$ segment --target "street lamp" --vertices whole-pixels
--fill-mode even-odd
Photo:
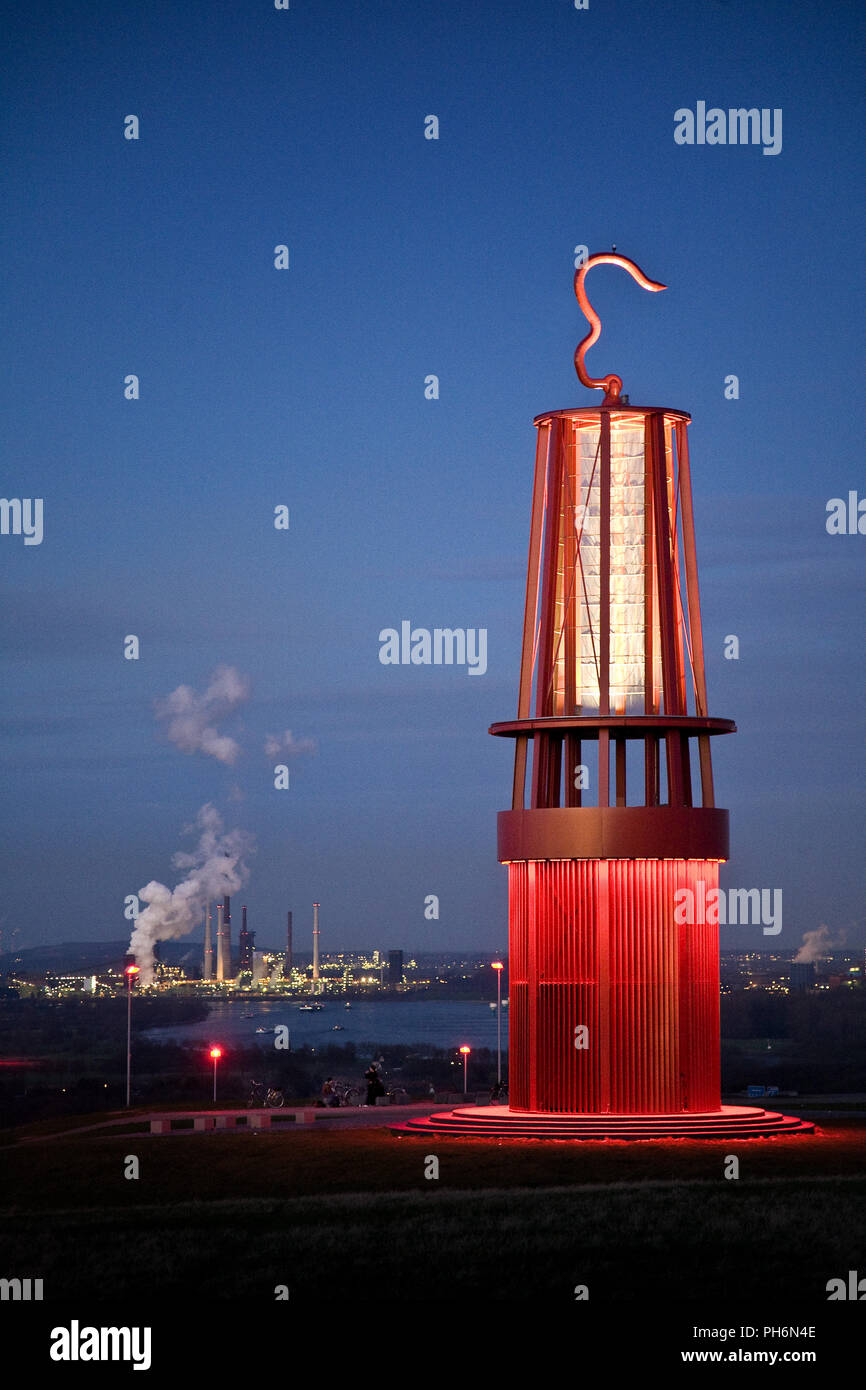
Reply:
[[[463,1044],[458,1051],[463,1055],[464,1063],[464,1096],[467,1092],[468,1086],[468,1057],[471,1050],[469,1046]]]
[[[210,1050],[209,1054],[213,1062],[213,1102],[216,1103],[217,1095],[217,1063],[222,1055],[222,1049],[218,1046],[213,1046]]]
[[[501,1058],[502,1047],[501,1024],[501,973],[504,967],[502,961],[492,961],[492,967],[496,973],[497,985],[497,1085],[501,1088],[502,1075]]]
[[[126,1107],[130,1107],[131,1101],[131,1004],[133,979],[140,971],[138,966],[133,964],[126,967],[125,971],[128,981],[128,1008],[127,1031],[127,1071],[126,1094]]]

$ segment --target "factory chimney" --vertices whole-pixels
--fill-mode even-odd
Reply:
[[[205,908],[204,920],[205,936],[204,948],[203,979],[209,981],[213,979],[213,949],[211,931],[211,920],[210,901],[207,901]]]
[[[217,973],[216,977],[218,982],[222,982],[226,978],[225,967],[225,941],[223,917],[224,917],[224,910],[222,905],[217,904]]]
[[[316,992],[316,985],[319,980],[319,903],[313,903],[313,949],[312,970],[313,992]]]
[[[225,895],[223,906],[223,923],[226,942],[225,969],[225,979],[233,978],[234,974],[232,954],[231,923],[230,896]]]
[[[247,923],[247,909],[244,905],[242,911],[242,924],[239,941],[239,969],[243,971],[252,970],[253,966],[254,943],[255,933],[248,932]]]
[[[293,915],[291,909],[287,913],[287,946],[284,967],[284,978],[291,978],[293,958]]]

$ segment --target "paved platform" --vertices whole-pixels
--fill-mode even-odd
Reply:
[[[317,1107],[313,1106],[258,1108],[202,1112],[170,1112],[140,1117],[143,1123],[149,1123],[151,1134],[187,1134],[198,1132],[272,1132],[285,1133],[315,1124],[316,1129],[339,1129],[368,1127],[388,1128],[395,1117],[405,1120],[425,1118],[436,1107],[429,1104],[409,1104],[384,1107]],[[192,1117],[193,1131],[188,1127]]]
[[[143,1113],[111,1112],[87,1124],[47,1134],[21,1136],[20,1143],[49,1143],[80,1135],[111,1137],[112,1129],[136,1127],[142,1134],[181,1135],[270,1131],[282,1134],[323,1129],[386,1128],[398,1135],[435,1134],[497,1139],[503,1138],[608,1139],[767,1137],[776,1134],[805,1134],[815,1131],[814,1121],[841,1119],[866,1123],[866,1112],[853,1110],[808,1110],[810,1097],[789,1102],[800,1117],[780,1114],[757,1107],[725,1106],[707,1115],[636,1117],[541,1115],[482,1104],[459,1105],[446,1110],[441,1101],[394,1106],[321,1108],[314,1106],[245,1109],[152,1111]]]
[[[759,1108],[725,1105],[717,1112],[681,1112],[654,1115],[560,1114],[511,1110],[503,1106],[461,1106],[449,1111],[433,1111],[425,1117],[411,1118],[388,1127],[397,1135],[433,1135],[482,1139],[629,1140],[673,1139],[677,1138],[742,1139],[813,1133],[816,1125],[808,1121]]]
[[[126,1135],[133,1132],[155,1136],[224,1133],[270,1132],[287,1133],[311,1127],[329,1129],[369,1127],[387,1128],[395,1117],[405,1119],[425,1116],[438,1107],[428,1102],[394,1106],[327,1107],[307,1106],[237,1108],[221,1110],[179,1110],[140,1113],[116,1112],[87,1124],[46,1134],[21,1136],[22,1143],[46,1143],[83,1135],[111,1138],[112,1130],[123,1129]]]

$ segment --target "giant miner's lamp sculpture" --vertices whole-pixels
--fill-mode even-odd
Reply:
[[[492,726],[490,733],[516,740],[512,809],[499,815],[499,859],[509,867],[510,1106],[460,1107],[394,1129],[485,1136],[579,1138],[752,1137],[810,1131],[814,1126],[758,1108],[720,1105],[718,927],[700,909],[718,883],[718,864],[728,858],[728,812],[715,806],[710,739],[736,730],[733,722],[708,715],[685,411],[630,405],[618,376],[590,377],[583,356],[600,336],[600,321],[586,296],[585,279],[592,266],[619,265],[649,292],[664,290],[624,256],[604,254],[590,257],[575,275],[575,293],[591,328],[574,355],[582,385],[605,392],[601,404],[547,412],[536,418],[537,444],[517,720]],[[695,912],[676,911],[691,900]]]

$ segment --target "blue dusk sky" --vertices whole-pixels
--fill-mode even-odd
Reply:
[[[172,857],[205,802],[256,840],[242,901],[261,945],[282,943],[286,908],[294,909],[297,947],[307,947],[313,900],[321,902],[322,949],[504,950],[507,876],[496,860],[496,812],[510,805],[512,746],[485,731],[515,714],[536,414],[600,400],[577,382],[571,358],[587,327],[573,296],[574,248],[617,249],[670,288],[649,296],[618,269],[596,269],[587,285],[605,326],[587,367],[621,374],[632,403],[688,409],[710,709],[740,729],[714,746],[718,803],[731,809],[732,853],[723,884],[784,890],[784,931],[770,939],[758,927],[721,929],[721,947],[790,948],[823,923],[840,946],[864,945],[866,535],[828,535],[827,501],[866,489],[863,435],[863,7],[856,3],[593,0],[581,11],[568,0],[314,0],[128,4],[52,0],[6,8],[2,135],[3,497],[44,499],[42,544],[1,535],[3,948],[124,936],[123,899],[152,879],[175,885]],[[218,666],[235,667],[250,693],[217,727],[240,748],[234,763],[180,748],[155,710],[181,684],[201,693]],[[487,629],[488,670],[380,664],[378,633],[406,619],[415,626]],[[675,142],[675,113],[698,105],[781,110],[781,147]],[[286,732],[316,747],[290,754],[290,789],[276,790],[266,738]],[[140,660],[123,659],[127,634],[140,638]],[[724,659],[726,635],[739,636],[739,660]],[[127,375],[139,376],[140,400],[124,398]],[[427,375],[439,376],[439,400],[424,399]],[[289,269],[275,269],[274,247],[289,247]],[[440,898],[439,920],[423,915],[428,894]],[[727,375],[739,377],[739,400],[724,398]],[[278,505],[289,507],[289,530],[273,527]],[[123,138],[129,114],[139,117],[139,139]],[[425,139],[426,116],[439,118],[439,139]]]

